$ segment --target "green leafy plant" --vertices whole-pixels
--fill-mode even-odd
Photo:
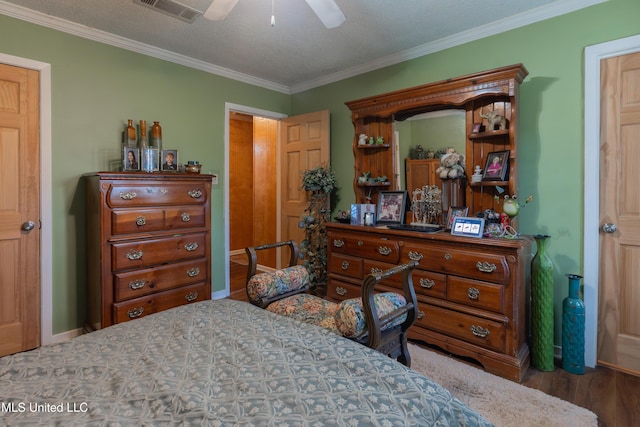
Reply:
[[[335,189],[336,180],[334,172],[328,168],[321,166],[305,171],[303,175],[303,189],[310,191],[321,191],[327,194],[331,193]]]

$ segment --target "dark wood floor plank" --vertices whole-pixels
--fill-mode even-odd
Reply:
[[[617,396],[616,403],[616,426],[640,426],[640,378],[635,377],[625,373],[620,372],[616,372],[616,392]]]
[[[600,427],[614,427],[620,424],[616,424],[616,402],[615,373],[611,369],[603,367],[597,367],[592,369],[588,369],[585,374],[580,380],[574,403],[582,407],[589,409],[597,415]]]

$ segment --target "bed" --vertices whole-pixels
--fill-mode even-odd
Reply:
[[[375,351],[318,327],[273,314],[244,302],[224,299],[190,304],[77,337],[70,341],[0,358],[0,425],[36,424],[95,425],[327,426],[331,425],[424,426],[483,426],[491,424],[426,377]]]

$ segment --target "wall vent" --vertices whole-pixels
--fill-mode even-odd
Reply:
[[[197,10],[173,0],[133,0],[133,3],[147,7],[189,23],[193,23],[197,18],[203,14],[203,12]]]

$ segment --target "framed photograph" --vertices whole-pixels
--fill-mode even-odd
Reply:
[[[162,150],[161,155],[162,162],[161,167],[161,171],[165,171],[178,172],[178,150],[174,149],[165,149],[167,150]]]
[[[451,229],[453,225],[454,219],[457,217],[463,217],[467,216],[468,212],[468,207],[456,207],[450,206],[448,210],[447,220],[446,225],[446,229]]]
[[[140,171],[140,153],[138,148],[124,147],[123,150],[123,171]]]
[[[472,133],[477,133],[481,132],[482,127],[482,123],[473,123],[472,128]]]
[[[377,223],[382,224],[401,224],[404,222],[405,210],[406,204],[408,200],[408,193],[405,191],[381,191],[378,195],[378,202]]]
[[[350,220],[350,224],[355,225],[365,225],[365,214],[375,214],[376,206],[372,204],[352,204],[351,207]]]
[[[484,227],[485,219],[476,217],[455,217],[453,223],[451,230],[451,235],[470,237],[478,238],[482,238]]]
[[[509,159],[510,151],[508,150],[493,152],[488,153],[482,179],[484,181],[504,181],[507,175],[509,164]]]

